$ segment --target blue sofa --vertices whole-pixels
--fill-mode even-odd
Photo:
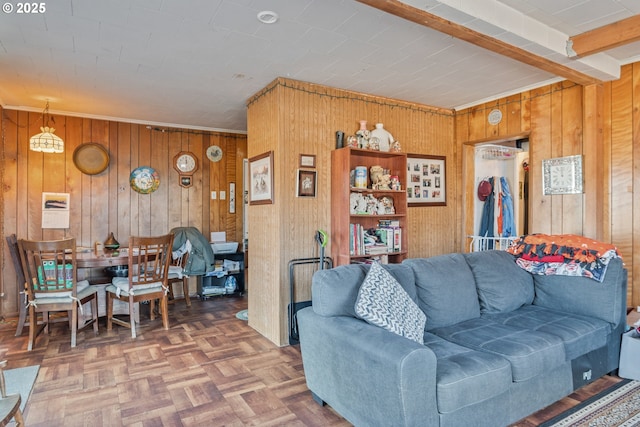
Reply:
[[[611,259],[603,283],[583,277],[533,275],[517,266],[512,255],[502,250],[450,255],[406,260],[401,264],[383,266],[426,315],[424,345],[362,320],[354,308],[360,287],[370,267],[366,265],[349,265],[315,272],[312,285],[312,306],[298,312],[301,351],[307,384],[317,402],[328,404],[355,426],[506,426],[566,396],[579,387],[617,369],[621,337],[625,329],[627,273],[620,258]]]

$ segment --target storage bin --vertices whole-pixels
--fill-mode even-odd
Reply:
[[[637,332],[633,329],[623,334],[621,347],[619,369],[618,375],[624,378],[636,380],[640,380],[640,337],[638,337]]]

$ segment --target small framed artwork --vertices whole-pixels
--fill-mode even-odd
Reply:
[[[543,195],[570,194],[581,194],[583,191],[582,155],[574,155],[563,157],[543,160]]]
[[[249,205],[266,204],[272,204],[274,201],[274,190],[273,185],[274,181],[273,164],[273,150],[256,156],[249,159],[249,171],[250,177],[249,200]]]
[[[406,185],[407,193],[407,201],[409,206],[446,206],[446,160],[445,156],[438,156],[415,154],[407,154],[407,181]]]
[[[317,172],[315,171],[297,169],[297,188],[296,197],[316,197],[317,181]]]
[[[315,168],[316,166],[316,157],[315,155],[305,154],[300,154],[300,167],[303,168]]]

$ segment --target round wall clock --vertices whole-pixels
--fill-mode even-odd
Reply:
[[[179,174],[184,175],[192,175],[198,168],[198,162],[197,158],[192,152],[183,151],[174,156],[174,167]]]
[[[130,185],[132,189],[141,194],[148,194],[157,190],[159,186],[160,182],[158,173],[153,168],[146,166],[142,166],[133,170],[130,175]]]
[[[180,151],[174,158],[174,169],[178,172],[179,176],[179,185],[183,187],[191,187],[193,179],[193,174],[197,171],[198,167],[198,161],[197,157],[193,153],[186,151]]]
[[[206,154],[209,159],[213,162],[217,162],[221,160],[223,155],[223,151],[222,150],[219,146],[213,145],[209,147],[208,147],[206,151]]]

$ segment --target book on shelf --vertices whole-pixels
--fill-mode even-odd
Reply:
[[[395,227],[375,227],[367,229],[360,224],[351,223],[349,227],[350,233],[349,244],[350,256],[379,255],[400,252],[402,247],[402,230],[399,226]]]

